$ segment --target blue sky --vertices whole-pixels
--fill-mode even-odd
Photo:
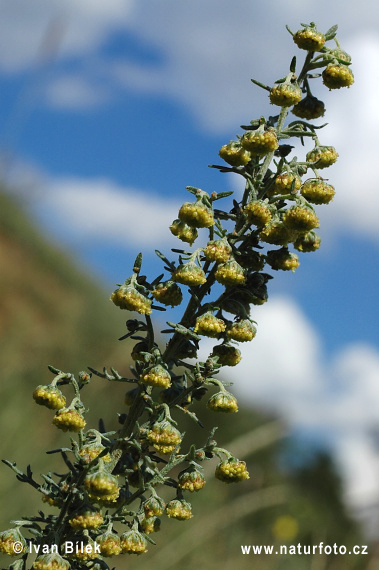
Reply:
[[[128,276],[136,253],[142,250],[150,277],[161,270],[160,263],[151,252],[158,246],[166,252],[180,245],[167,228],[188,196],[184,186],[195,185],[207,191],[240,190],[240,182],[207,167],[211,163],[219,163],[218,149],[240,132],[239,125],[272,111],[265,92],[250,84],[251,76],[269,84],[286,74],[295,47],[285,27],[286,23],[295,31],[301,22],[316,21],[321,31],[338,22],[341,47],[353,55],[354,87],[330,93],[319,84],[314,93],[325,101],[327,126],[320,136],[322,143],[334,145],[341,157],[327,173],[338,194],[331,205],[320,208],[322,247],[317,253],[300,256],[301,265],[295,274],[276,274],[270,285],[271,299],[257,310],[258,337],[245,353],[241,368],[231,373],[237,391],[247,400],[272,408],[286,415],[297,429],[327,435],[344,475],[347,498],[354,507],[379,499],[377,450],[369,434],[379,424],[378,281],[378,192],[376,179],[379,75],[379,8],[375,1],[318,1],[317,11],[309,0],[268,0],[258,7],[252,0],[107,0],[10,0],[0,3],[0,143],[3,177],[22,199],[48,235],[70,251],[110,289]]]

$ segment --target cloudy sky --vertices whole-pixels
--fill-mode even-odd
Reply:
[[[167,229],[182,202],[189,199],[184,186],[193,185],[208,191],[240,190],[240,182],[206,166],[218,162],[218,149],[240,132],[239,125],[271,112],[266,93],[251,84],[251,76],[269,85],[286,74],[295,47],[285,25],[296,31],[301,22],[315,21],[323,32],[337,22],[341,47],[352,55],[355,84],[351,89],[329,92],[319,84],[314,93],[325,101],[327,126],[320,136],[322,144],[334,145],[341,156],[328,173],[337,193],[332,205],[320,207],[322,247],[317,253],[304,255],[296,274],[274,275],[269,302],[255,311],[259,335],[246,351],[239,369],[230,374],[238,392],[247,400],[279,411],[289,418],[297,431],[327,442],[334,451],[346,484],[346,495],[351,504],[363,506],[379,501],[379,456],[374,434],[379,431],[378,270],[379,225],[378,220],[377,143],[379,75],[379,7],[374,0],[318,0],[317,5],[311,0],[267,0],[259,5],[253,0],[67,0],[4,0],[0,5],[0,151],[2,178],[21,196],[46,233],[76,255],[82,264],[110,289],[128,276],[136,252],[143,251],[149,276],[161,270],[151,251],[157,246],[166,251],[178,245]]]

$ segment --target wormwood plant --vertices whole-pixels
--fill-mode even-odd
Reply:
[[[206,399],[206,406],[214,412],[235,413],[238,409],[237,400],[219,376],[223,367],[236,366],[241,359],[238,343],[252,341],[257,333],[253,307],[267,302],[267,285],[272,276],[264,269],[294,271],[300,264],[297,252],[314,252],[320,247],[320,239],[315,230],[320,224],[313,205],[329,204],[336,190],[321,174],[338,159],[335,148],[319,143],[318,132],[324,125],[315,126],[311,121],[325,115],[324,103],[313,95],[311,88],[318,78],[331,90],[350,86],[354,81],[350,66],[350,56],[339,47],[335,25],[323,35],[312,22],[294,33],[289,30],[296,45],[305,52],[305,60],[299,71],[294,57],[287,75],[269,86],[253,80],[255,84],[268,91],[270,101],[278,114],[253,120],[242,128],[243,132],[221,148],[219,154],[226,164],[212,168],[242,176],[246,184],[241,200],[226,201],[232,192],[208,193],[198,188],[186,187],[195,200],[183,204],[169,230],[187,245],[185,249],[172,249],[176,260],[156,251],[164,266],[164,273],[152,280],[141,274],[142,254],[137,255],[131,275],[113,292],[111,299],[117,307],[144,316],[126,320],[127,333],[122,337],[136,341],[131,354],[134,364],[126,377],[115,370],[80,372],[78,377],[48,366],[54,377],[50,384],[37,386],[33,394],[36,403],[55,411],[52,424],[62,431],[78,434],[68,447],[53,451],[61,454],[66,472],[43,474],[41,483],[34,479],[29,466],[25,474],[9,461],[4,462],[15,471],[18,479],[31,485],[41,496],[43,502],[56,507],[57,514],[39,513],[14,522],[14,528],[0,533],[0,552],[20,556],[9,568],[25,570],[29,554],[39,554],[31,566],[34,570],[109,569],[105,558],[125,554],[140,554],[146,552],[148,543],[155,544],[150,535],[160,529],[162,516],[184,521],[193,516],[188,496],[203,489],[206,482],[202,472],[203,462],[217,458],[215,477],[225,483],[236,483],[249,478],[246,464],[218,445],[212,432],[204,436],[205,444],[198,449],[180,430],[181,413],[202,425],[192,406],[194,402]],[[106,431],[101,420],[97,429],[87,428],[82,393],[93,374],[110,382],[123,382],[130,387],[126,394],[127,413],[120,413],[118,430]],[[164,348],[158,342],[150,315],[153,311],[186,304],[179,322],[167,321],[167,342]],[[197,361],[197,352],[203,336],[214,340],[214,345],[206,361]],[[314,145],[301,160],[294,156],[290,138]],[[208,236],[206,246],[192,248],[201,230]],[[162,485],[171,490],[171,498],[166,505],[161,495]],[[183,300],[183,288],[188,291],[187,302]]]

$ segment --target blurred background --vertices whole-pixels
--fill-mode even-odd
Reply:
[[[241,132],[239,125],[274,112],[264,91],[251,84],[250,77],[268,84],[287,74],[292,55],[301,56],[284,25],[296,31],[302,23],[316,22],[321,32],[338,23],[341,47],[352,55],[355,83],[352,88],[331,92],[315,81],[314,94],[326,103],[326,116],[317,123],[330,122],[320,133],[321,144],[334,145],[341,156],[327,174],[337,193],[332,205],[318,208],[322,246],[318,253],[301,255],[297,274],[277,274],[269,284],[269,303],[254,309],[259,335],[243,352],[243,362],[228,374],[243,407],[237,418],[227,418],[217,437],[248,462],[251,480],[234,490],[211,481],[195,502],[196,517],[186,524],[169,521],[146,557],[131,562],[135,565],[176,568],[185,561],[211,568],[221,565],[249,568],[253,558],[241,554],[240,544],[309,543],[370,544],[369,556],[321,557],[253,557],[257,569],[379,568],[375,546],[379,525],[379,475],[378,222],[377,143],[379,75],[379,7],[375,1],[301,0],[274,1],[228,0],[75,0],[10,0],[0,3],[0,273],[1,457],[16,461],[22,469],[30,462],[36,474],[63,467],[43,451],[67,443],[65,436],[55,433],[48,410],[36,409],[30,395],[36,384],[50,382],[49,363],[68,371],[113,365],[127,371],[129,345],[116,342],[124,332],[125,317],[108,302],[109,293],[130,274],[136,252],[144,252],[144,270],[151,278],[161,272],[161,263],[153,252],[157,246],[167,254],[180,243],[167,230],[182,203],[190,198],[184,187],[191,184],[207,191],[241,190],[241,181],[207,167],[219,162],[218,149]],[[27,490],[4,465],[0,470],[1,526],[35,508]],[[124,396],[118,385],[110,399],[109,388],[94,380],[87,394],[93,420],[101,413],[111,424]],[[298,156],[311,149],[296,149]]]

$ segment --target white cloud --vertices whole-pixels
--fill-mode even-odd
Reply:
[[[165,56],[164,63],[146,67],[125,61],[118,61],[110,65],[109,73],[123,88],[146,92],[160,93],[184,102],[203,128],[217,132],[228,132],[228,137],[239,131],[238,125],[266,112],[272,113],[266,92],[252,86],[249,80],[250,75],[269,83],[282,74],[294,51],[292,41],[285,30],[280,7],[276,3],[274,11],[268,12],[270,1],[260,10],[258,22],[252,5],[241,0],[237,5],[219,1],[217,11],[213,2],[189,4],[165,2],[152,8],[147,19],[141,19],[142,7],[131,14],[131,25],[137,28],[142,38],[150,44],[156,45]],[[378,241],[379,231],[376,215],[379,205],[379,194],[376,187],[376,143],[379,118],[375,95],[379,88],[379,74],[375,71],[379,53],[379,32],[371,28],[368,14],[379,14],[379,8],[366,1],[368,12],[356,13],[354,28],[337,8],[337,3],[327,10],[328,17],[321,18],[324,29],[336,21],[340,23],[343,47],[352,54],[355,83],[352,88],[330,92],[320,84],[315,88],[316,95],[325,99],[327,111],[325,120],[331,122],[320,134],[321,144],[334,144],[341,157],[333,167],[322,172],[336,188],[337,194],[331,207],[318,209],[323,233],[349,232]],[[298,13],[295,2],[288,7],[288,21],[297,27]],[[303,2],[302,20],[314,19],[310,2]],[[299,158],[304,157],[306,150],[296,148]],[[271,25],[273,29],[267,46],[267,31]],[[280,42],[280,52],[275,53]]]
[[[312,0],[301,1],[301,13],[296,0],[286,4],[270,0],[258,7],[247,0],[209,0],[205,2],[198,0],[162,0],[158,3],[154,0],[82,0],[78,2],[74,0],[13,0],[0,4],[0,69],[11,71],[21,70],[36,63],[38,59],[58,50],[60,57],[100,56],[102,44],[116,31],[131,32],[154,51],[161,53],[165,62],[152,66],[136,65],[127,60],[106,61],[108,81],[115,80],[125,87],[148,92],[159,92],[184,102],[202,126],[218,131],[230,130],[256,112],[263,113],[261,102],[267,103],[267,94],[252,87],[249,80],[252,75],[269,83],[285,73],[295,48],[285,29],[286,22],[295,30],[299,25],[299,13],[303,21],[316,20],[323,30],[338,21],[343,40],[353,33],[358,35],[360,30],[370,28],[379,15],[379,8],[369,0],[362,0],[359,11],[354,1],[329,3],[325,0],[320,0],[316,15]]]
[[[15,0],[0,4],[0,68],[17,70],[33,63],[50,21],[50,46],[56,41],[60,46],[60,56],[97,54],[97,66],[84,69],[82,75],[59,75],[46,88],[46,102],[59,108],[84,109],[108,101],[112,90],[118,86],[128,90],[159,93],[185,103],[204,129],[227,133],[227,139],[239,130],[239,124],[273,109],[268,103],[267,93],[250,84],[250,75],[269,83],[283,74],[294,51],[294,46],[284,27],[288,22],[294,30],[298,25],[299,14],[298,1],[283,4],[269,0],[258,9],[246,0],[211,0],[204,2],[163,0],[158,3],[151,0],[111,0],[106,3],[99,0],[68,0],[63,4],[57,0]],[[325,98],[327,109],[326,119],[332,122],[320,136],[322,142],[335,145],[340,155],[337,164],[323,173],[336,187],[337,193],[331,208],[318,208],[323,232],[352,232],[378,241],[379,231],[376,215],[379,205],[379,195],[376,188],[376,132],[379,121],[376,98],[379,86],[379,75],[375,71],[379,53],[379,33],[370,25],[379,14],[379,7],[368,0],[363,0],[358,11],[352,1],[349,10],[341,10],[342,2],[328,3],[324,0],[318,7],[316,19],[312,1],[302,1],[301,21],[317,20],[321,28],[325,29],[335,22],[339,23],[343,47],[352,53],[356,84],[350,89],[330,93],[320,85],[316,94]],[[159,64],[147,65],[125,59],[103,60],[100,50],[102,44],[115,30],[124,28],[124,34],[131,30],[152,50],[156,49],[163,57]],[[354,13],[354,26],[350,23]]]
[[[317,392],[318,382],[323,380],[319,368],[320,355],[321,351],[319,338],[297,305],[290,298],[270,297],[270,302],[260,307],[254,307],[252,315],[258,321],[258,333],[253,343],[245,344],[241,346],[243,358],[236,373],[244,384],[243,388],[247,395],[251,389],[252,397],[258,397],[268,406],[272,405],[274,393],[275,401],[280,400],[282,406],[287,407],[291,405],[292,400],[312,391]],[[239,379],[235,387],[242,386]]]
[[[346,498],[352,507],[360,509],[368,504],[379,500],[379,484],[377,476],[379,464],[379,455],[370,434],[379,427],[379,415],[377,403],[379,399],[379,351],[372,346],[360,344],[347,345],[328,363],[323,352],[320,336],[293,300],[286,297],[270,297],[269,302],[258,309],[254,315],[258,322],[258,334],[252,343],[241,346],[243,359],[237,367],[227,368],[223,378],[234,382],[233,390],[244,404],[260,405],[284,415],[293,427],[300,431],[304,429],[321,434],[335,452],[345,485]],[[214,343],[207,343],[206,357]]]
[[[61,57],[67,57],[87,54],[97,49],[113,30],[126,27],[128,17],[133,6],[135,0],[82,0],[78,2],[74,0],[13,0],[9,2],[0,2],[0,69],[7,72],[13,72],[22,70],[47,58],[54,57],[57,51]]]
[[[155,45],[165,57],[165,63],[155,67],[131,66],[125,61],[125,66],[118,64],[113,70],[122,82],[140,89],[154,92],[159,91],[182,101],[192,110],[200,125],[218,131],[234,128],[241,122],[254,117],[249,115],[262,112],[262,100],[268,108],[267,94],[252,86],[249,80],[251,76],[269,84],[287,72],[290,60],[295,51],[295,47],[284,27],[287,22],[295,31],[299,25],[299,14],[302,21],[316,20],[320,28],[325,30],[334,23],[339,22],[343,47],[349,36],[362,34],[379,15],[379,9],[369,0],[363,0],[359,12],[354,2],[349,4],[338,2],[319,2],[316,15],[313,1],[303,1],[300,13],[296,2],[280,4],[274,0],[269,0],[259,7],[245,0],[237,0],[231,4],[228,0],[190,1],[175,2],[168,0],[157,3],[148,1],[137,3],[130,17],[131,26],[148,45]],[[354,12],[354,27],[351,16]],[[146,18],[147,8],[150,14]],[[298,51],[299,62],[301,57]]]
[[[360,433],[354,434],[348,431],[348,434],[340,437],[338,445],[335,450],[335,455],[345,482],[345,494],[347,502],[351,505],[353,511],[363,522],[366,529],[367,535],[374,539],[377,537],[378,527],[378,520],[377,505],[379,498],[378,480],[379,466],[379,457],[377,449],[371,440]]]
[[[135,188],[123,188],[107,180],[62,179],[49,182],[49,191],[44,195],[43,207],[48,208],[53,218],[55,227],[59,219],[61,231],[75,239],[79,238],[84,241],[101,242],[111,242],[126,248],[135,248],[137,244],[141,246],[154,246],[159,242],[160,246],[170,245],[178,247],[177,240],[171,234],[168,227],[177,215],[178,206],[176,202],[164,202],[159,198]]]
[[[336,358],[334,365],[334,374],[337,382],[340,387],[340,394],[338,400],[338,404],[334,409],[334,420],[337,424],[348,419],[351,430],[364,429],[368,424],[379,425],[379,412],[378,408],[379,396],[379,353],[372,347],[362,344],[354,344],[346,347]]]
[[[348,51],[354,55],[354,65],[355,83],[349,90],[333,93],[328,102],[327,113],[330,118],[330,123],[321,136],[325,144],[333,144],[341,156],[335,165],[323,173],[336,188],[336,195],[331,207],[322,210],[322,222],[328,231],[337,231],[352,232],[379,241],[379,227],[376,214],[379,208],[379,195],[376,182],[377,146],[377,132],[379,125],[379,116],[375,95],[379,89],[379,74],[375,71],[379,53],[379,34],[367,34],[353,38],[347,45]]]
[[[85,78],[80,76],[66,75],[58,78],[48,84],[46,92],[46,98],[48,103],[54,107],[66,109],[86,109],[98,106],[108,99],[109,94],[104,87],[92,84]]]

